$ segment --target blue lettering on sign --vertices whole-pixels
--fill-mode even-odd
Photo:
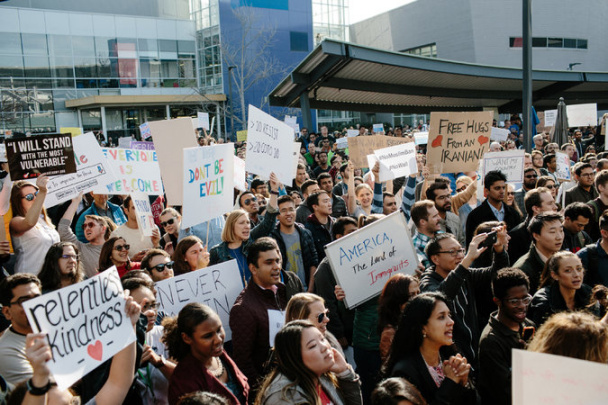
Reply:
[[[358,243],[350,248],[345,249],[341,247],[340,250],[340,265],[342,265],[345,259],[350,263],[353,258],[358,258],[366,254],[370,250],[382,245],[387,241],[392,244],[392,239],[384,232],[371,237],[366,238],[362,241]]]

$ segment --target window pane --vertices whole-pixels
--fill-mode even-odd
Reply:
[[[74,57],[95,57],[95,44],[94,37],[84,36],[72,36],[72,45]]]
[[[562,48],[563,46],[563,39],[561,38],[548,38],[548,47],[558,48]]]
[[[21,37],[19,33],[1,33],[0,36],[1,37],[0,44],[0,53],[7,54],[16,54],[21,55],[22,53],[21,41]]]
[[[577,48],[580,49],[587,49],[588,47],[588,40],[584,39],[578,39],[577,42]]]
[[[194,55],[195,53],[195,42],[193,41],[178,41],[178,53],[181,55]]]
[[[181,59],[178,61],[179,65],[179,77],[182,78],[195,78],[196,76],[196,71],[195,60],[193,59]]]
[[[308,33],[304,32],[298,32],[290,31],[290,51],[301,51],[308,52]]]
[[[24,56],[25,74],[26,77],[50,77],[49,61],[47,56]]]
[[[532,41],[532,46],[535,47],[547,47],[547,38],[545,37],[534,37]]]
[[[565,38],[563,43],[563,47],[566,48],[576,48],[576,39]]]
[[[116,77],[116,74],[113,74],[117,62],[117,58],[96,58],[97,72],[97,77]]]
[[[75,69],[76,77],[97,77],[97,60],[94,58],[77,58],[75,61]]]
[[[56,77],[66,77],[64,78],[74,77],[73,64],[71,57],[51,57],[51,76]]]
[[[523,45],[523,39],[520,37],[512,37],[509,39],[510,43],[509,47],[517,47],[521,48]]]
[[[23,47],[23,53],[33,55],[47,55],[48,53],[46,35],[42,34],[25,34],[21,34]]]
[[[114,46],[116,42],[116,38],[106,37],[95,37],[95,49],[97,57],[104,57],[115,56]]]
[[[161,52],[177,52],[177,41],[173,40],[159,40],[159,48]]]
[[[5,55],[0,55],[0,77],[24,77],[23,63],[23,59],[21,56]]]
[[[49,53],[50,55],[61,56],[72,56],[72,44],[71,37],[66,35],[48,35]]]
[[[138,39],[139,52],[139,56],[141,57],[158,58],[158,44],[157,40],[151,39]]]
[[[177,61],[173,60],[162,60],[161,63],[161,73],[162,77],[169,78],[175,78],[179,77]]]

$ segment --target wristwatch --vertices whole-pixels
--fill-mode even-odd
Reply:
[[[29,393],[34,396],[40,396],[44,395],[49,391],[52,386],[50,379],[45,387],[37,387],[33,385],[32,379],[28,379],[26,383],[26,386]]]
[[[164,356],[161,355],[160,357],[160,361],[154,364],[153,364],[155,368],[161,368],[165,366],[166,365]]]
[[[277,195],[279,195],[279,191],[275,191],[271,189],[269,192],[271,194],[279,196]]]

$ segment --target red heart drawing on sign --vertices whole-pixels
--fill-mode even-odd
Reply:
[[[102,357],[103,349],[103,344],[98,340],[93,344],[88,345],[87,349],[87,353],[88,353],[90,357],[98,361],[101,361]]]
[[[432,142],[432,144],[431,144],[433,148],[436,147],[441,146],[442,142],[442,135],[438,135]]]
[[[478,137],[478,142],[479,140],[480,145],[484,145],[482,144],[489,142],[489,138],[482,135]]]

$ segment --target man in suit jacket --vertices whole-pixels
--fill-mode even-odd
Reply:
[[[509,231],[520,223],[521,219],[515,209],[503,203],[506,190],[506,177],[502,172],[495,170],[487,173],[484,179],[484,186],[487,191],[487,197],[485,201],[471,212],[467,218],[466,229],[466,245],[468,246],[473,237],[475,231],[477,227],[484,222],[491,221],[504,221],[507,226],[507,231]]]

